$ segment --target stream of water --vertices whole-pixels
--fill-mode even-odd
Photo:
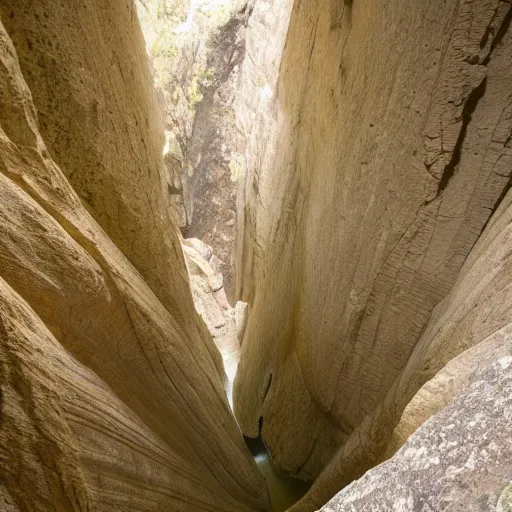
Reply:
[[[307,491],[311,484],[292,477],[285,473],[279,471],[274,467],[261,438],[245,438],[247,444],[259,468],[265,479],[272,507],[272,512],[284,512],[301,498]],[[221,340],[217,338],[215,340],[222,357],[227,378],[225,384],[225,388],[229,403],[233,410],[233,385],[240,357],[240,345],[237,337],[233,335],[225,337]]]
[[[284,512],[301,498],[307,491],[311,484],[295,478],[276,470],[269,457],[261,438],[254,439],[246,438],[246,442],[257,464],[265,479],[267,486],[271,502],[272,512]]]

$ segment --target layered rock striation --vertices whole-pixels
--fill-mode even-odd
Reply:
[[[387,446],[382,459],[392,457],[341,492],[322,509],[326,511],[379,510],[397,503],[407,510],[424,509],[436,510],[448,506],[456,510],[508,510],[512,504],[510,477],[512,473],[512,438],[510,393],[512,358],[512,275],[511,271],[512,215],[512,193],[508,192],[463,267],[452,291],[436,309],[400,378],[387,394],[384,407],[366,423],[366,432],[371,434],[373,450]],[[337,462],[331,468],[347,469],[354,454],[346,449],[336,455]],[[425,377],[441,366],[440,370],[414,394],[414,390]],[[339,472],[336,479],[338,484],[344,479]],[[323,486],[322,476],[315,485]],[[398,424],[391,434],[392,425]]]
[[[479,507],[476,494],[487,495],[497,492],[505,486],[506,475],[512,474],[512,455],[510,444],[504,440],[512,435],[510,402],[502,398],[508,394],[511,348],[512,290],[511,254],[512,234],[512,193],[508,192],[465,263],[451,292],[436,308],[409,360],[380,405],[361,424],[339,450],[313,485],[308,497],[296,506],[296,510],[308,510],[350,482],[354,475],[367,469],[364,461],[385,459],[393,455],[418,428],[417,444],[438,457],[439,467],[427,465],[406,484],[408,494],[417,506],[439,508],[442,501],[462,507]],[[402,465],[403,476],[411,468],[406,461],[401,461],[402,449],[385,466],[393,471]],[[430,484],[444,475],[444,490]],[[452,429],[457,432],[450,441],[444,433]],[[390,480],[389,499],[394,488]],[[458,424],[452,423],[453,416],[458,416]],[[433,415],[435,427],[428,421]],[[465,493],[466,488],[472,488],[473,492]]]
[[[508,1],[460,2],[331,2],[303,1],[292,4],[284,0],[270,6],[248,25],[253,34],[269,34],[269,47],[277,49],[278,60],[267,59],[264,50],[252,53],[249,35],[246,49],[252,61],[245,69],[264,69],[272,95],[254,94],[239,107],[241,120],[256,119],[248,144],[248,170],[239,204],[244,220],[238,243],[239,296],[251,306],[234,393],[235,414],[245,435],[261,436],[276,465],[304,479],[318,478],[309,492],[291,511],[315,510],[380,459],[406,405],[422,385],[454,357],[481,339],[471,331],[455,332],[440,341],[436,328],[449,329],[439,318],[466,303],[468,291],[491,272],[483,258],[469,288],[459,288],[465,261],[475,261],[475,244],[510,188],[512,115],[512,54],[511,5]],[[482,315],[497,302],[471,304]],[[510,273],[505,265],[494,269],[501,280]],[[500,329],[506,320],[502,317],[493,328]],[[256,114],[264,103],[266,116]],[[497,246],[487,256],[495,258]]]
[[[211,510],[267,510],[268,501],[265,485],[232,417],[224,390],[221,358],[203,322],[195,312],[179,238],[170,217],[164,189],[161,128],[153,115],[154,98],[137,19],[132,2],[91,2],[56,4],[52,2],[2,2],[0,16],[5,25],[0,27],[0,277],[0,378],[2,405],[0,428],[0,495],[8,510]]]
[[[249,305],[230,308],[211,249],[198,240],[182,241],[173,213],[177,205],[169,191],[180,188],[181,162],[163,159],[164,129],[132,0],[68,2],[5,0],[0,7],[0,508],[9,512],[60,510],[260,512],[270,508],[267,488],[241,436],[261,437],[277,470],[315,483],[289,511],[424,510],[509,510],[511,505],[512,233],[512,5],[509,0],[356,1],[255,1],[243,42],[247,12],[216,39],[227,59],[209,100],[234,108],[248,148],[238,176],[237,294]],[[207,101],[199,115],[209,130],[196,130],[196,161],[219,140]],[[224,388],[238,366],[233,401],[235,420]],[[238,76],[241,81],[235,105],[231,94]]]

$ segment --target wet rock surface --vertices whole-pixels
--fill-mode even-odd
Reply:
[[[246,437],[246,442],[251,451],[258,466],[265,479],[270,499],[272,512],[285,512],[305,494],[310,487],[310,483],[291,477],[286,473],[278,471],[273,464],[260,437],[253,439]]]

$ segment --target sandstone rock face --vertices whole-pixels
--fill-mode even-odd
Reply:
[[[51,156],[64,173],[88,210],[145,279],[156,295],[188,331],[198,331],[194,321],[194,309],[180,245],[172,215],[167,179],[162,158],[163,144],[163,122],[156,103],[143,40],[133,2],[126,0],[115,2],[92,1],[78,4],[48,0],[37,2],[9,0],[1,3],[0,14],[15,47],[24,77],[30,89],[37,112],[42,137]]]
[[[128,408],[99,377],[70,356],[21,297],[2,280],[1,310],[2,318],[2,384],[3,396],[2,427],[0,434],[1,474],[13,496],[11,506],[1,510],[96,510],[100,511],[205,510],[252,510],[226,496],[219,496],[217,490],[196,467],[172,449]]]
[[[362,474],[369,466],[371,461],[389,457],[404,443],[409,435],[433,414],[451,402],[453,398],[468,381],[480,361],[488,357],[487,353],[502,355],[507,355],[507,340],[512,314],[512,274],[511,270],[512,218],[512,191],[502,201],[464,265],[451,292],[436,308],[405,367],[377,408],[364,419],[348,440],[338,451],[313,485],[308,496],[292,510],[310,510],[320,506],[321,502],[351,481],[353,475]],[[422,387],[423,383],[434,376],[442,368],[439,373]],[[462,355],[450,362],[458,353]],[[477,405],[473,410],[477,417]],[[505,446],[502,453],[508,453]]]
[[[197,240],[181,240],[173,218],[175,190],[183,190],[179,162],[163,160],[163,134],[132,0],[67,2],[5,0],[0,11],[0,115],[0,508],[7,511],[46,510],[251,512],[270,509],[266,485],[241,436],[261,436],[277,469],[315,482],[289,512],[311,512],[325,506],[323,511],[374,510],[510,510],[511,504],[512,442],[512,92],[512,5],[509,0],[355,1],[281,0],[256,2],[249,24],[236,116],[247,141],[246,167],[241,165],[237,267],[240,302],[232,309],[221,287],[224,281],[209,247]],[[242,433],[232,415],[224,387],[238,367],[233,404]],[[196,156],[206,147],[199,136]],[[237,26],[232,41],[240,44]]]
[[[346,488],[321,509],[322,512],[380,511],[384,510],[405,511],[423,510],[428,511],[447,510],[475,512],[483,510],[504,511],[512,508],[511,480],[512,466],[512,330],[510,325],[483,343],[476,351],[468,351],[457,363],[466,368],[465,383],[448,406],[430,419],[413,435],[393,458],[369,472]],[[433,380],[443,380],[444,376],[438,374]]]
[[[229,402],[232,407],[232,386],[237,370],[240,357],[241,343],[247,320],[247,304],[239,300],[233,308],[228,302],[224,286],[223,276],[219,268],[221,264],[214,254],[212,248],[198,239],[184,239],[183,247],[190,279],[196,309],[205,322],[216,346],[222,357],[224,370],[226,375],[225,387]]]
[[[255,192],[250,189],[257,187],[257,175],[262,163],[261,159],[267,145],[277,141],[279,132],[278,127],[273,121],[279,113],[273,100],[280,76],[280,69],[293,2],[292,0],[274,2],[258,0],[254,5],[246,33],[246,53],[241,72],[240,86],[237,95],[235,107],[238,125],[245,136],[247,148],[246,155],[246,165],[240,178],[237,199],[237,211],[238,225],[235,260],[236,290],[237,297],[243,296],[243,287],[250,287],[252,283],[245,280],[244,268],[250,267],[249,258],[254,257],[254,245],[258,244],[255,219],[250,208],[250,199]],[[276,152],[275,147],[266,151]],[[278,203],[272,207],[279,207]],[[265,41],[264,45],[259,43]]]
[[[143,111],[152,102],[146,65],[129,55],[142,55],[142,40],[132,19],[133,7],[130,2],[85,2],[78,4],[3,2],[0,12],[7,29],[0,25],[0,337],[2,409],[0,427],[0,498],[10,510],[150,510],[267,510],[268,502],[265,486],[232,417],[222,385],[221,358],[199,317],[195,314],[179,239],[170,226],[158,177],[161,155],[151,111]],[[71,183],[83,194],[88,189],[95,201],[85,209]],[[66,169],[69,181],[56,162]]]
[[[171,138],[170,132],[165,130],[167,142],[164,148],[164,161],[167,172],[168,180],[168,190],[170,197],[171,209],[180,229],[185,228],[189,225],[190,211],[190,207],[186,199],[188,192],[187,182],[184,176],[182,162],[169,148],[169,142]]]
[[[403,413],[399,423],[395,428],[388,444],[383,458],[387,459],[391,457],[404,445],[408,438],[432,416],[452,402],[472,377],[476,369],[480,369],[489,358],[505,357],[510,355],[510,340],[511,328],[510,324],[492,335],[489,340],[481,342],[452,360],[430,380],[424,384],[408,404]],[[474,405],[475,417],[464,418],[465,423],[469,423],[478,417],[479,404]],[[505,409],[504,414],[509,414]]]
[[[474,250],[456,285],[460,270],[510,184],[512,116],[510,2],[495,0],[480,2],[384,2],[380,0],[324,3],[311,0],[294,3],[286,36],[270,41],[285,48],[280,63],[256,61],[265,70],[280,69],[267,110],[271,123],[261,119],[248,146],[249,167],[240,203],[245,216],[238,261],[241,270],[240,297],[251,306],[234,393],[235,413],[245,435],[257,436],[259,430],[276,465],[306,479],[319,476],[308,495],[291,510],[314,510],[377,461],[405,407],[420,387],[453,357],[502,326],[500,318],[486,334],[485,299],[464,321],[475,316],[476,332],[466,328],[457,335],[458,308],[469,307],[468,296],[484,292],[480,284],[492,275],[507,275],[506,256],[496,248],[480,258],[487,248],[483,243]],[[286,25],[286,18],[266,16],[264,27]],[[249,119],[256,100],[246,102],[240,118]],[[290,5],[285,0],[268,11],[286,13]],[[454,330],[441,339],[439,331]]]

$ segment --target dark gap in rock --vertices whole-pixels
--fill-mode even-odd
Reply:
[[[482,64],[487,65],[491,57],[493,51],[501,41],[509,28],[512,22],[512,5],[500,26],[491,44],[491,47],[488,55]]]
[[[273,375],[274,374],[270,373],[268,378],[268,382],[266,386],[262,401],[263,402],[264,402],[267,396],[271,386]],[[261,422],[260,424],[260,434],[261,432]],[[262,418],[260,418],[260,421],[262,421]]]
[[[272,512],[284,512],[306,494],[310,487],[312,482],[308,482],[295,478],[284,472],[277,469],[272,462],[261,436],[261,430],[264,418],[260,417],[259,422],[259,430],[260,434],[257,438],[244,437],[246,443],[259,469],[263,475],[267,486],[271,502]]]
[[[462,116],[462,125],[457,142],[454,149],[452,157],[445,169],[440,179],[436,196],[439,197],[446,187],[455,173],[460,161],[462,149],[466,134],[468,125],[479,101],[484,95],[486,87],[486,78],[484,78],[479,86],[474,89],[470,94],[463,109]]]
[[[504,187],[501,193],[493,207],[486,222],[485,223],[480,233],[480,234],[484,232],[487,227],[487,226],[493,217],[507,193],[508,193],[512,186],[512,176],[511,178],[510,176],[508,181]]]

